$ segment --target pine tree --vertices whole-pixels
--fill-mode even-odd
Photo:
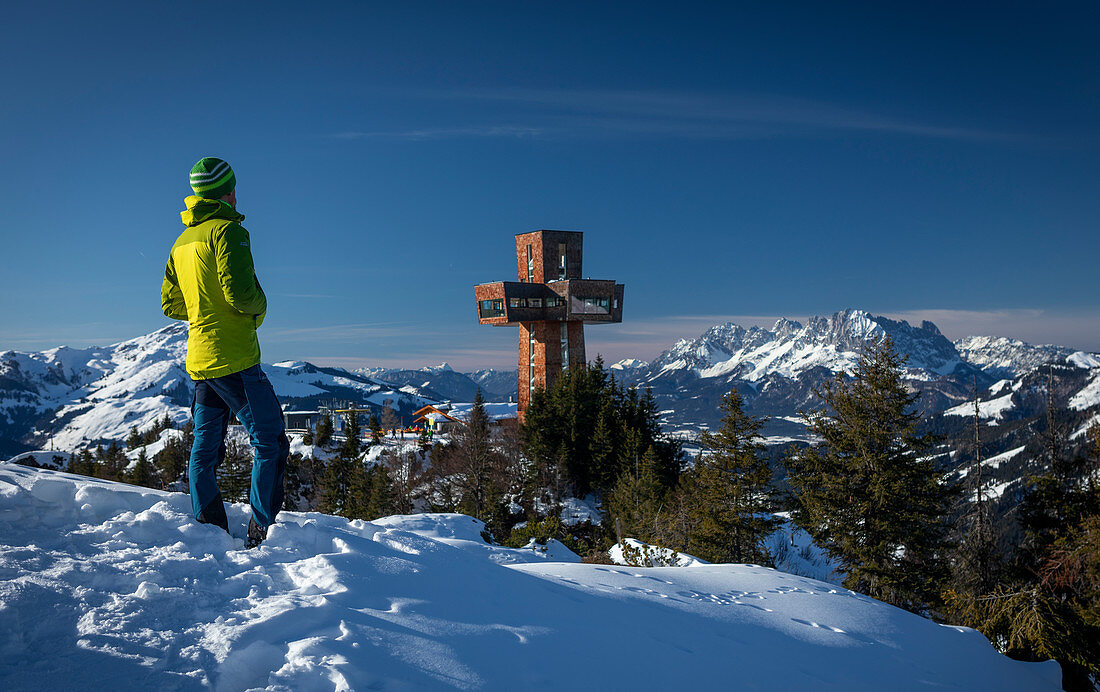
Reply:
[[[333,421],[331,415],[325,413],[319,420],[316,427],[315,436],[315,445],[322,447],[326,447],[331,441],[333,433]]]
[[[381,444],[383,436],[382,426],[380,421],[372,409],[369,419],[369,428],[371,431],[371,444],[376,445]]]
[[[328,461],[324,470],[321,486],[321,499],[319,505],[319,511],[329,514],[345,516],[350,507],[352,477],[354,472],[354,461],[340,452]]]
[[[609,397],[600,410],[589,446],[592,468],[593,481],[596,491],[606,494],[613,488],[618,475],[619,468],[615,458],[614,417],[614,411],[612,402]]]
[[[187,474],[194,437],[193,432],[193,423],[188,421],[178,435],[170,436],[167,440],[164,448],[154,457],[153,462],[163,486],[166,490],[174,484],[187,485]]]
[[[358,459],[361,449],[361,445],[360,441],[361,429],[358,412],[352,410],[346,415],[344,428],[345,440],[341,448],[340,453],[346,456],[350,459]]]
[[[392,483],[385,464],[377,464],[371,468],[368,500],[366,505],[365,518],[371,520],[391,514],[393,510],[393,492]]]
[[[132,451],[143,445],[143,439],[138,430],[136,425],[132,425],[126,440],[126,448]]]
[[[133,469],[129,472],[127,481],[132,484],[145,487],[154,487],[155,477],[153,467],[149,460],[145,449],[141,448],[139,452],[138,458],[134,465]]]
[[[711,562],[728,562],[770,564],[771,559],[763,544],[764,539],[775,530],[776,520],[765,514],[771,510],[770,468],[762,456],[764,448],[759,434],[764,422],[743,413],[741,396],[734,389],[723,398],[721,409],[726,413],[717,432],[704,431],[700,439],[705,452],[700,454],[691,473],[690,511],[695,529],[687,552]]]
[[[665,489],[658,477],[658,458],[651,446],[635,463],[631,469],[621,474],[607,501],[608,510],[617,530],[622,532],[622,538],[633,538],[648,543],[659,543],[661,538],[660,519],[665,493]]]
[[[248,502],[251,488],[252,457],[251,448],[242,443],[235,436],[228,436],[222,449],[222,458],[216,472],[219,488],[225,501],[230,502]]]
[[[433,451],[432,473],[435,478],[434,487],[444,490],[443,496],[454,499],[454,509],[486,522],[493,511],[494,498],[502,497],[504,492],[503,486],[508,483],[505,458],[493,448],[491,430],[482,395],[478,389],[470,412],[463,425],[458,426],[451,435],[450,443]]]
[[[367,484],[361,458],[361,446],[359,438],[361,432],[358,413],[353,410],[346,415],[344,430],[345,438],[338,452],[327,464],[322,481],[322,497],[319,509],[325,513],[334,514],[350,518],[362,518],[366,501],[365,495]]]
[[[915,432],[921,415],[914,409],[918,394],[910,392],[903,378],[904,357],[897,354],[888,336],[881,343],[865,345],[850,381],[842,372],[817,391],[827,410],[807,417],[807,426],[824,440],[823,445],[791,454],[786,461],[790,481],[798,501],[795,519],[837,560],[846,576],[844,586],[918,613],[937,600],[945,575],[946,519],[953,489],[945,483],[927,452],[933,440]]]

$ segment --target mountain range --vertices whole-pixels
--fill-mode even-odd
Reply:
[[[1036,445],[1046,427],[1049,384],[1071,451],[1084,443],[1086,426],[1100,413],[1100,358],[1062,346],[1037,346],[1004,337],[974,336],[951,342],[929,321],[916,326],[854,309],[799,322],[781,318],[771,329],[725,324],[713,326],[697,338],[680,340],[651,361],[625,360],[608,367],[620,382],[653,389],[666,431],[690,438],[701,428],[718,423],[720,399],[734,387],[742,394],[748,414],[768,417],[764,441],[775,447],[812,440],[798,413],[821,406],[813,390],[839,372],[852,370],[866,341],[889,335],[906,359],[906,379],[917,392],[927,428],[942,436],[945,465],[963,477],[973,458],[973,397],[978,392],[983,456],[997,497],[1008,496],[1044,455]],[[109,346],[80,349],[61,347],[39,352],[0,351],[0,454],[9,456],[34,448],[76,449],[103,441],[124,439],[132,426],[142,430],[166,414],[179,425],[188,419],[192,384],[184,369],[186,326],[177,322],[153,333]],[[377,409],[389,404],[403,417],[427,403],[471,400],[479,387],[488,401],[508,401],[516,396],[516,371],[484,370],[461,374],[445,364],[413,370],[329,368],[295,360],[263,365],[285,408],[305,411],[326,403],[349,402]]]

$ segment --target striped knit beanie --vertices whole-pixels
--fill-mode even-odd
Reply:
[[[229,164],[220,158],[212,157],[204,157],[195,164],[190,173],[190,184],[196,195],[208,199],[218,199],[234,191],[236,182],[234,173]]]

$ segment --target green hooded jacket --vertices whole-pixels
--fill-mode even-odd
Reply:
[[[186,228],[173,245],[166,267],[161,291],[163,313],[170,318],[187,321],[189,325],[186,368],[192,378],[198,380],[215,378],[244,370],[260,362],[260,352],[256,329],[262,322],[267,308],[266,297],[256,278],[248,233],[239,223],[245,217],[223,201],[190,196],[185,199],[187,209],[180,214]]]

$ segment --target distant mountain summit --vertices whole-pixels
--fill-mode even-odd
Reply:
[[[899,351],[909,356],[908,368],[915,372],[925,371],[931,378],[970,370],[950,341],[929,321],[915,328],[904,322],[874,316],[862,310],[847,310],[828,317],[811,317],[805,325],[789,319],[779,319],[771,330],[754,327],[748,329],[732,323],[712,327],[696,339],[684,339],[657,357],[650,365],[643,381],[652,382],[664,377],[681,378],[681,370],[700,378],[722,377],[757,382],[774,375],[793,378],[819,367],[835,372],[851,370],[865,342],[890,335]]]
[[[749,414],[771,417],[766,431],[773,441],[806,438],[797,413],[820,405],[813,389],[839,372],[852,370],[867,341],[890,335],[899,351],[908,356],[907,376],[926,414],[955,409],[970,399],[976,383],[986,406],[1006,420],[1029,414],[1034,405],[1027,397],[1029,374],[1047,363],[1061,364],[1065,383],[1059,396],[1084,413],[1100,402],[1100,373],[1096,357],[1059,346],[1035,346],[1013,339],[991,336],[967,337],[951,343],[930,321],[917,326],[852,309],[804,321],[780,319],[769,329],[728,324],[716,325],[695,338],[681,339],[650,362],[630,358],[608,366],[618,381],[652,388],[668,430],[690,432],[718,422],[720,399],[734,387],[742,394]],[[0,351],[0,453],[13,455],[52,440],[57,449],[70,449],[103,440],[123,439],[132,425],[144,430],[167,412],[178,424],[188,420],[192,383],[184,368],[187,326],[175,322],[149,334],[108,346],[79,349],[61,347],[39,352]],[[313,409],[325,403],[347,400],[378,408],[388,403],[405,414],[428,402],[471,401],[479,388],[487,401],[505,402],[516,399],[516,370],[457,372],[445,363],[409,370],[376,368],[355,371],[317,366],[304,361],[287,361],[264,366],[281,401],[290,409]]]
[[[1073,349],[1051,345],[1033,345],[1017,340],[1004,337],[980,336],[968,336],[953,342],[962,358],[996,378],[1011,378],[1023,375],[1045,364],[1063,360],[1075,353]]]

